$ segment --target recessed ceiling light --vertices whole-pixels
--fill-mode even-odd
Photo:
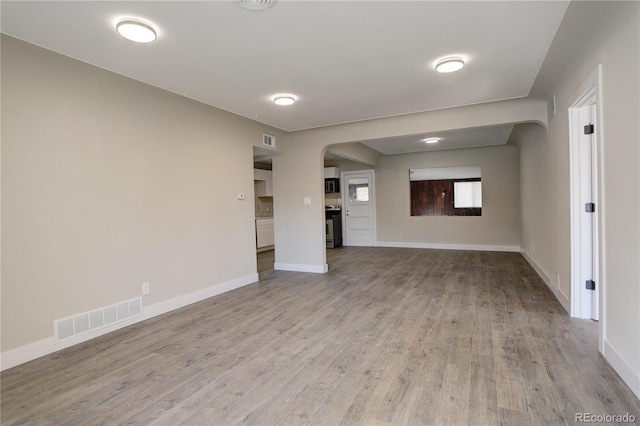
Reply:
[[[449,73],[457,71],[461,69],[466,65],[463,59],[459,57],[448,57],[438,61],[435,67],[436,71],[442,73]]]
[[[259,11],[267,9],[273,5],[276,0],[235,0],[236,5],[246,10]]]
[[[427,139],[423,139],[423,143],[424,142],[428,144],[432,144],[436,143],[441,139],[437,138],[425,138]]]
[[[131,41],[142,43],[149,43],[155,41],[157,37],[157,34],[154,28],[147,24],[131,19],[127,19],[121,21],[116,24],[116,31],[123,37]]]
[[[282,106],[286,106],[291,105],[295,103],[297,99],[294,95],[282,94],[284,95],[277,95],[273,97],[273,102],[278,105]]]

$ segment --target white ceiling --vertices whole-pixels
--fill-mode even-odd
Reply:
[[[456,106],[527,96],[568,5],[565,1],[280,1],[264,12],[245,11],[230,1],[150,1],[130,2],[108,1],[1,1],[1,32],[115,72],[288,131]],[[124,16],[144,18],[158,27],[159,39],[152,44],[142,45],[124,40],[115,33],[113,23]],[[449,54],[466,57],[468,65],[458,73],[443,75],[432,70],[434,61]],[[280,107],[272,104],[270,97],[279,92],[295,93],[300,99],[294,106]],[[408,139],[393,142],[403,148],[411,143]]]
[[[457,130],[430,134],[410,135],[401,137],[380,139],[361,142],[365,145],[385,155],[401,154],[445,150],[500,145],[506,144],[514,125],[501,125]],[[439,142],[432,144],[426,144],[423,140],[427,138],[440,138]]]

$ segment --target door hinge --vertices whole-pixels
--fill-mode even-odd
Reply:
[[[595,211],[595,203],[586,203],[585,206],[585,212],[590,213],[594,213]]]
[[[590,135],[594,133],[594,126],[593,124],[589,124],[584,126],[584,134],[586,135]]]
[[[586,289],[589,290],[595,290],[595,281],[591,280],[587,280],[586,283]]]

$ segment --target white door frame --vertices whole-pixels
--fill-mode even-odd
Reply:
[[[346,178],[351,175],[355,175],[368,174],[370,179],[370,211],[372,238],[372,242],[371,246],[377,246],[376,215],[376,206],[375,202],[376,198],[375,193],[375,169],[367,169],[365,170],[358,170],[343,172],[341,172],[342,204],[343,208],[347,205],[348,189],[346,182],[347,182]],[[346,211],[342,211],[343,244],[347,239]]]
[[[581,250],[583,246],[580,217],[585,207],[580,198],[580,176],[579,145],[585,123],[581,122],[581,109],[590,105],[594,106],[592,121],[595,125],[592,146],[592,191],[595,208],[593,219],[593,279],[596,283],[595,297],[597,305],[596,313],[599,317],[599,346],[600,352],[604,351],[606,312],[605,254],[603,247],[605,206],[603,157],[604,127],[602,109],[602,65],[598,66],[582,84],[568,101],[570,156],[570,195],[571,219],[571,317],[590,317],[584,312],[591,312],[590,306],[584,306],[590,302],[590,295],[586,295],[585,283],[581,278]]]
[[[572,317],[598,319],[598,291],[586,290],[586,280],[594,280],[599,285],[597,277],[598,266],[596,257],[597,223],[597,214],[600,206],[596,206],[596,211],[592,213],[586,213],[587,203],[596,203],[595,166],[595,146],[597,141],[596,134],[584,135],[584,126],[591,124],[597,125],[597,118],[594,111],[595,97],[593,90],[589,90],[570,110],[570,140],[571,154],[570,161],[572,198],[571,203],[571,214],[572,256],[573,270],[572,279],[575,298],[572,298]]]

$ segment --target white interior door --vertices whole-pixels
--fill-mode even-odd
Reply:
[[[343,186],[344,206],[343,206],[345,226],[344,241],[344,245],[351,246],[374,246],[374,210],[373,171],[367,171],[365,172],[347,172],[343,173]]]

